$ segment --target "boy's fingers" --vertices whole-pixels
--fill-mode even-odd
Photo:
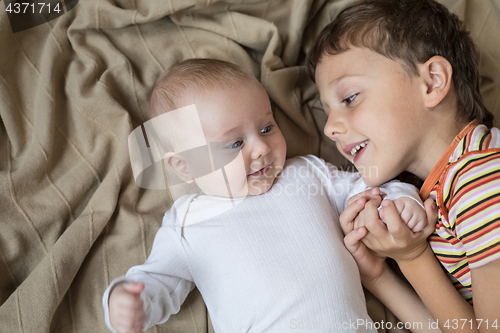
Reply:
[[[378,207],[379,207],[381,201],[380,197],[370,200],[365,206],[365,225],[368,230],[375,238],[380,239],[385,238],[387,234],[387,229],[384,223],[380,220],[379,215]]]
[[[404,233],[409,231],[408,227],[402,221],[394,203],[391,200],[385,199],[382,204],[382,208],[384,211],[385,220],[387,225],[388,230],[391,235],[396,235]]]
[[[423,232],[429,235],[434,231],[437,221],[438,216],[438,212],[436,204],[433,199],[429,198],[424,202],[424,205],[427,216],[427,224],[423,230]]]
[[[344,238],[344,243],[349,252],[354,255],[359,249],[359,247],[363,245],[360,241],[367,233],[367,229],[363,227],[361,227],[348,233]]]
[[[378,187],[374,187],[374,188],[367,190],[364,191],[355,195],[348,200],[347,205],[349,205],[353,202],[361,198],[366,198],[364,199],[369,200],[378,196],[380,196],[380,190]]]
[[[350,205],[344,210],[340,216],[340,220],[341,226],[344,232],[347,233],[351,231],[353,227],[349,227],[348,224],[352,222],[354,222],[354,220],[358,215],[360,211],[364,209],[364,204],[365,206],[366,201],[364,198],[360,198],[354,203]]]
[[[385,222],[385,218],[383,212],[383,211],[381,208],[378,212],[379,214],[379,218],[384,222]]]
[[[424,206],[427,214],[427,217],[429,224],[435,225],[435,224],[437,221],[438,213],[436,204],[433,199],[429,198],[424,202]]]

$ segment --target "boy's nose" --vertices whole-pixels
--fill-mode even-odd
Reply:
[[[271,149],[268,143],[264,140],[259,138],[255,142],[252,150],[251,157],[254,160],[266,155],[270,152]]]
[[[346,132],[346,127],[344,122],[341,117],[340,117],[332,112],[330,112],[326,123],[324,129],[324,134],[331,139],[334,140],[338,139],[338,137]]]

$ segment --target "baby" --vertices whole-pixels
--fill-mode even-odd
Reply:
[[[170,315],[177,313],[188,294],[196,286],[202,294],[216,332],[285,332],[303,328],[313,331],[376,332],[368,315],[358,269],[354,260],[344,246],[339,216],[352,196],[368,189],[358,173],[344,172],[314,156],[298,157],[286,160],[286,143],[276,123],[266,91],[252,75],[234,64],[208,59],[192,59],[173,66],[157,83],[152,94],[151,107],[158,137],[165,142],[163,159],[182,181],[196,183],[204,194],[182,195],[165,215],[148,260],[142,265],[132,267],[125,276],[115,279],[104,294],[103,303],[107,326],[114,332],[136,332],[167,321]],[[413,231],[418,232],[427,224],[427,217],[415,188],[404,183],[390,182],[380,187],[395,202],[402,217]]]

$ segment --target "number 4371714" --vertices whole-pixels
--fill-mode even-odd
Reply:
[[[23,12],[21,13],[26,13],[26,12],[35,14],[36,12],[40,13],[49,11],[47,13],[55,12],[59,13],[61,10],[58,2],[52,9],[50,3],[41,3],[34,4],[36,3],[10,3],[5,10],[11,14],[13,13],[17,14]]]
[[[455,319],[451,320],[447,320],[443,326],[448,329],[452,329],[455,330],[457,329],[474,328],[473,320],[472,319],[468,320],[464,319]],[[477,330],[478,329],[482,327],[480,326],[486,326],[486,329],[493,328],[498,330],[499,326],[496,319],[494,322],[490,323],[489,324],[488,320],[476,319]]]

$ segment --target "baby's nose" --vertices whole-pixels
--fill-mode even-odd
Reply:
[[[251,155],[252,159],[257,159],[268,154],[269,153],[271,149],[269,145],[265,140],[260,139],[255,142]]]

